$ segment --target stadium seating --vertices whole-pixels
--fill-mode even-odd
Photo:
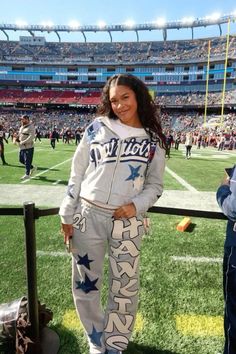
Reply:
[[[148,63],[157,62],[176,61],[190,59],[207,59],[208,49],[208,39],[196,39],[192,40],[138,42],[90,43],[66,43],[48,42],[43,46],[36,45],[32,46],[25,44],[21,45],[16,41],[0,41],[0,60],[5,60],[17,63],[19,61],[44,63],[61,62],[65,63],[82,62],[88,63],[95,62],[144,62]],[[215,37],[211,39],[211,56],[217,58],[223,58],[225,55],[225,37]],[[236,51],[236,43],[235,36],[231,35],[229,43],[229,57],[235,57]]]
[[[94,93],[87,96],[77,92],[73,91],[52,90],[32,91],[26,91],[18,89],[0,89],[0,103],[8,103],[47,104],[72,104],[91,105],[95,105],[99,104],[100,100],[100,93]]]

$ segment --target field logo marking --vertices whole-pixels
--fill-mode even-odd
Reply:
[[[72,310],[67,310],[64,314],[62,320],[62,325],[66,328],[71,329],[75,329],[79,331],[83,331],[83,326],[76,312],[77,311],[70,309]],[[145,322],[141,314],[142,313],[137,313],[137,314],[135,322],[134,330],[137,334],[137,332],[141,332],[143,330]]]
[[[145,325],[145,321],[141,313],[139,311],[136,316],[134,328],[134,330],[136,333],[144,331],[143,330]]]
[[[82,324],[76,312],[77,311],[70,309],[72,310],[68,310],[64,313],[62,321],[62,325],[66,328],[71,329],[75,329],[79,331],[80,332],[84,332]]]
[[[193,336],[197,337],[210,336],[220,337],[224,335],[223,330],[223,317],[221,316],[194,315],[193,315],[176,315],[175,318],[176,324],[176,328],[182,335],[187,336]]]

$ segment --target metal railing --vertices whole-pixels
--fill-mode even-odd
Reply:
[[[13,216],[23,216],[24,218],[26,253],[27,284],[28,304],[28,314],[31,325],[31,336],[35,345],[34,352],[36,354],[56,354],[59,348],[59,343],[58,339],[51,329],[49,334],[45,331],[43,337],[39,332],[38,300],[37,289],[37,276],[36,253],[36,232],[35,221],[41,217],[53,215],[57,215],[59,211],[59,208],[42,209],[36,208],[34,202],[24,202],[23,207],[15,208],[0,208],[0,215]],[[153,213],[188,216],[212,219],[228,219],[222,212],[195,210],[162,207],[154,206],[147,211]],[[48,352],[46,347],[41,344],[44,340],[44,335],[48,338],[45,339],[46,342],[50,341],[50,352]]]

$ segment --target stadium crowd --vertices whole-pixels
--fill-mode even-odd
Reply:
[[[199,60],[206,59],[208,54],[208,39],[195,39],[193,40],[165,41],[135,42],[116,42],[94,43],[83,42],[77,43],[72,42],[68,43],[47,42],[43,45],[31,45],[23,44],[17,41],[0,41],[0,61],[7,61],[16,63],[21,62],[27,63],[32,62],[68,63],[81,62],[89,63],[90,62],[100,62],[104,63],[113,62],[132,62],[163,63],[171,61],[184,61],[195,58]],[[226,37],[216,37],[211,39],[211,58],[224,58],[226,49]],[[228,56],[232,57],[236,57],[236,36],[230,35],[229,50]]]
[[[200,67],[207,58],[209,39],[201,39],[172,41],[120,42],[93,43],[65,42],[46,42],[41,45],[31,45],[17,41],[0,41],[0,62],[10,62],[14,63],[25,62],[44,63],[49,62],[53,64],[58,62],[63,64],[76,63],[106,63],[110,62],[119,63],[162,63],[171,62],[184,64],[190,60],[196,59]],[[28,113],[36,128],[39,137],[49,138],[55,128],[62,140],[70,143],[71,138],[75,138],[77,132],[83,133],[86,126],[95,116],[95,106],[100,102],[100,90],[96,88],[81,91],[69,88],[50,89],[37,87],[24,89],[17,87],[9,87],[0,88],[0,103],[16,105],[19,103],[29,105],[43,104],[52,105],[61,104],[66,105],[75,104],[81,107],[74,109],[50,109],[20,111],[4,109],[0,111],[0,117],[4,119],[6,131],[14,138],[14,132],[19,129],[19,118],[22,113]],[[223,117],[211,112],[205,119],[202,112],[206,102],[205,92],[184,92],[179,87],[179,93],[168,92],[164,95],[158,94],[154,102],[161,107],[163,125],[167,135],[171,133],[174,139],[178,137],[183,144],[189,131],[193,132],[193,143],[199,143],[198,135],[202,137],[200,146],[212,145],[217,147],[222,143],[222,135],[225,140],[224,149],[235,149],[236,123],[235,114],[230,111],[236,104],[236,90],[225,91],[224,103],[227,110]],[[211,38],[211,58],[225,58],[226,44],[226,37]],[[207,98],[208,107],[214,107],[215,113],[221,105],[222,97],[222,92],[209,92]],[[236,58],[236,35],[231,35],[229,39],[228,54],[229,58]],[[186,90],[190,90],[186,85]]]
[[[12,89],[0,89],[0,102],[9,103],[37,103],[44,104],[48,103],[51,104],[70,104],[74,103],[80,105],[97,105],[100,101],[100,92],[97,88],[93,90],[89,89],[85,92],[77,92],[76,90],[66,89],[68,90],[62,89],[58,90],[54,89],[35,89],[27,90],[11,88]],[[188,93],[168,93],[164,95],[158,95],[155,99],[156,104],[162,107],[171,106],[188,106],[205,107],[206,99],[205,93],[197,92],[190,92]],[[222,96],[222,92],[209,92],[207,96],[207,106],[217,107],[221,106]],[[228,106],[236,105],[236,90],[232,90],[230,91],[226,91],[224,97],[224,104]]]
[[[171,112],[163,110],[161,114],[161,121],[166,135],[171,134],[173,137],[173,145],[177,138],[180,138],[180,143],[184,143],[188,132],[193,132],[193,144],[204,147],[211,146],[218,148],[224,136],[224,144],[223,149],[236,149],[236,120],[235,113],[224,114],[221,127],[221,115],[211,114],[206,117],[206,122],[204,122],[204,114],[194,111],[175,111]],[[55,128],[63,142],[71,143],[70,141],[76,142],[76,133],[83,134],[85,128],[95,117],[95,108],[84,107],[79,109],[62,110],[30,111],[24,111],[0,110],[0,116],[4,123],[5,130],[14,140],[14,132],[18,131],[20,126],[20,119],[21,115],[27,113],[34,124],[39,138],[49,138]],[[201,139],[201,143],[199,145],[199,139]]]
[[[36,129],[36,137],[41,138],[49,138],[54,128],[56,129],[62,139],[66,135],[70,138],[66,141],[69,142],[73,138],[75,138],[75,133],[78,129],[82,133],[88,124],[94,117],[93,109],[81,108],[79,112],[75,110],[65,110],[35,111],[26,111],[22,110],[18,111],[0,111],[0,117],[4,122],[4,126],[7,133],[14,139],[14,133],[18,131],[20,127],[20,119],[23,114],[28,114]]]
[[[205,93],[197,93],[175,94],[174,93],[170,94],[161,95],[157,96],[155,100],[158,105],[162,106],[183,106],[181,105],[190,106],[205,106],[206,98]],[[222,98],[222,92],[209,92],[207,96],[207,106],[220,106]],[[225,91],[224,102],[225,104],[236,105],[236,89],[231,91]]]

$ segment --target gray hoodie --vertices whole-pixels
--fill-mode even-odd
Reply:
[[[88,200],[118,207],[133,202],[136,208],[137,215],[146,212],[157,200],[161,196],[163,189],[163,176],[165,165],[165,151],[160,147],[159,142],[153,142],[143,128],[139,130],[142,132],[128,138],[122,139],[112,130],[107,117],[98,117],[87,128],[73,158],[70,177],[68,185],[68,192],[62,203],[59,213],[64,224],[73,224],[73,216],[78,203],[79,196]]]

